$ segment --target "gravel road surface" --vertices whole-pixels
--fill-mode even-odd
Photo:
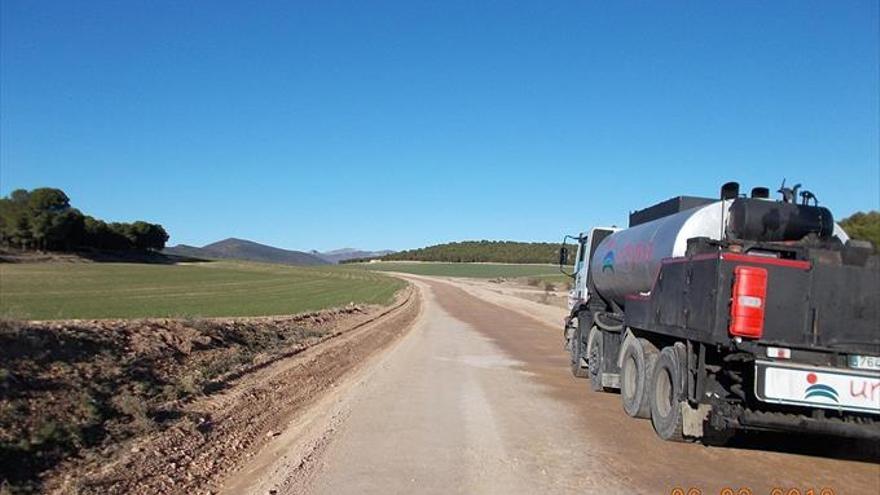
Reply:
[[[880,469],[876,446],[807,437],[766,435],[737,439],[734,447],[719,447],[663,442],[654,435],[650,422],[626,417],[617,395],[589,392],[587,382],[570,377],[559,327],[550,325],[546,314],[528,317],[529,303],[512,312],[515,301],[491,302],[449,281],[412,278],[424,297],[421,315],[411,332],[345,385],[321,402],[308,418],[293,426],[271,459],[256,459],[264,468],[248,470],[250,478],[236,480],[235,489],[259,493],[382,493],[643,493],[647,494],[698,493],[808,494],[880,493]]]

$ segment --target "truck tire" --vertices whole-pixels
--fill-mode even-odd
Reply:
[[[681,408],[681,403],[684,397],[682,388],[681,361],[673,345],[664,348],[660,353],[653,371],[650,390],[651,418],[655,431],[660,438],[671,441],[684,441],[683,430],[683,420]]]
[[[602,367],[603,345],[603,334],[601,330],[596,327],[592,327],[589,333],[587,349],[588,351],[588,367],[590,383],[590,389],[593,391],[604,391],[602,384]]]
[[[572,332],[572,336],[570,344],[571,370],[573,376],[579,378],[585,378],[589,376],[588,368],[582,365],[583,360],[587,358],[587,345],[585,341],[585,335],[588,330],[585,323],[582,323],[582,319],[578,318],[577,326]]]
[[[645,339],[631,337],[626,339],[624,346],[621,370],[620,390],[624,411],[631,417],[647,419],[651,417],[651,382],[655,366],[659,353],[655,346]]]

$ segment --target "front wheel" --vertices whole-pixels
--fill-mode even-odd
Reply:
[[[583,325],[578,317],[578,323],[576,327],[571,330],[571,336],[569,345],[572,375],[578,378],[584,378],[588,376],[588,370],[584,363],[587,357],[586,350],[587,346],[584,340]]]

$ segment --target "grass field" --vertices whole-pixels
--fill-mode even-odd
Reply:
[[[402,281],[367,271],[342,267],[311,268],[251,263],[218,261],[207,263],[172,265],[109,263],[29,263],[0,265],[0,317],[27,319],[101,318],[252,316],[296,313],[344,305],[350,302],[384,304],[390,302],[395,292],[405,285]]]
[[[567,277],[560,273],[558,267],[553,265],[508,264],[472,263],[438,263],[398,262],[382,262],[378,263],[354,265],[368,270],[383,271],[391,271],[430,276],[465,277],[476,278],[524,278],[529,277],[560,281]]]

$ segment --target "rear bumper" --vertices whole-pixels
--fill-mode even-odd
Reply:
[[[753,392],[755,397],[762,402],[770,404],[782,404],[843,413],[869,414],[880,418],[880,371],[833,367],[822,367],[792,362],[771,361],[758,359],[755,363],[755,379]]]
[[[739,427],[749,429],[771,430],[830,435],[842,437],[870,440],[875,442],[880,441],[880,423],[874,421],[858,422],[851,422],[828,418],[817,419],[794,414],[758,411],[746,409],[739,414],[737,420]]]

